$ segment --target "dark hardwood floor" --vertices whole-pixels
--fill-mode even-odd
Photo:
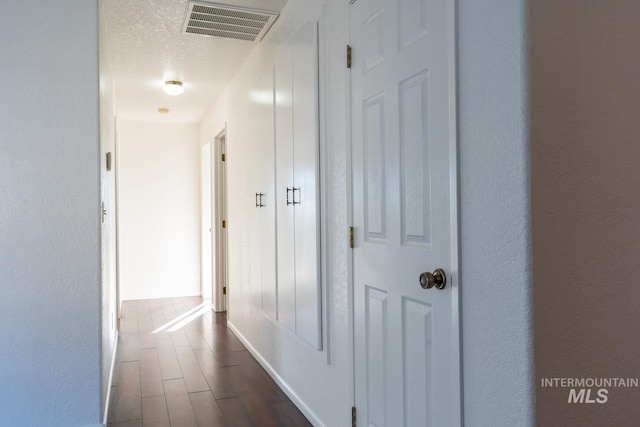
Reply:
[[[109,426],[132,427],[145,426],[160,427],[164,426],[183,427],[199,426],[228,427],[311,426],[308,421],[227,327],[225,315],[205,309],[203,314],[184,326],[165,329],[161,332],[154,331],[202,304],[202,298],[188,297],[124,302],[117,356],[109,412]]]

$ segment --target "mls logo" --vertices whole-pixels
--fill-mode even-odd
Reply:
[[[592,389],[588,388],[582,388],[580,389],[570,389],[568,399],[568,403],[596,403],[603,404],[608,401],[608,390],[603,388],[597,390],[596,397],[594,398],[591,397]]]

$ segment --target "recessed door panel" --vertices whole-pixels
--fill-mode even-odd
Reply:
[[[384,93],[379,93],[363,101],[363,128],[364,186],[365,204],[366,208],[365,226],[367,239],[383,240],[386,236],[386,191],[385,168],[385,125],[384,118],[385,114]]]
[[[431,426],[432,402],[433,383],[432,330],[432,308],[429,304],[403,297],[402,306],[402,336],[404,395],[404,414],[405,426]]]
[[[426,70],[400,83],[399,92],[400,141],[401,159],[401,226],[402,240],[404,244],[427,245],[431,243],[431,187],[429,147],[430,140],[429,135],[428,73]]]
[[[362,29],[364,33],[364,39],[365,41],[363,55],[363,71],[366,73],[373,69],[384,61],[384,33],[383,29],[384,21],[384,9],[382,7],[366,19],[363,24]]]
[[[386,426],[387,392],[387,333],[388,329],[387,308],[387,297],[386,292],[367,286],[365,291],[366,321],[366,345],[367,351],[366,355],[367,373],[367,401],[369,410],[367,414],[367,425]]]
[[[398,27],[399,33],[398,38],[400,42],[400,50],[417,41],[422,38],[427,36],[428,24],[428,0],[399,0],[398,3]]]

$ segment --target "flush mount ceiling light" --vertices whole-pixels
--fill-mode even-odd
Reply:
[[[173,80],[170,80],[165,82],[164,87],[164,91],[168,94],[173,96],[181,94],[184,90],[182,82]]]

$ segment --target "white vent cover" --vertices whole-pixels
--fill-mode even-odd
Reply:
[[[198,2],[190,1],[188,6],[182,33],[195,34],[209,36],[231,38],[250,41],[260,41],[275,21],[279,15],[277,12],[266,11],[213,3]]]

